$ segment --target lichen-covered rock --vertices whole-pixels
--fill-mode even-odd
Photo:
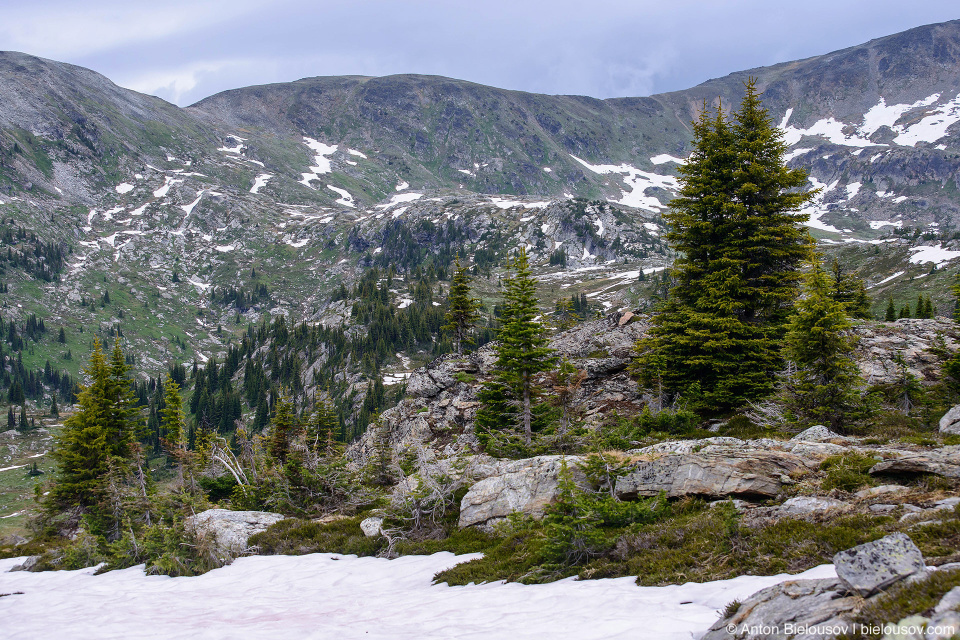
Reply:
[[[852,630],[852,613],[861,600],[847,593],[837,578],[805,580],[791,580],[763,589],[742,602],[734,613],[717,621],[701,640],[774,640],[798,638],[824,640],[835,637],[838,633]]]
[[[909,537],[902,533],[895,533],[878,540],[837,553],[833,559],[838,576],[848,588],[864,597],[872,595],[903,579],[926,570],[925,564],[922,554]]]
[[[585,488],[587,484],[585,476],[579,467],[580,457],[552,455],[502,462],[496,473],[474,484],[462,498],[459,522],[459,527],[478,526],[487,527],[517,511],[538,519],[544,515],[546,507],[556,501],[559,491],[559,478],[564,460],[575,485]]]
[[[715,497],[737,496],[758,497],[772,497],[777,495],[786,479],[792,474],[808,470],[802,459],[792,454],[773,451],[751,451],[726,454],[698,453],[666,455],[658,458],[635,462],[631,471],[617,480],[615,490],[620,499],[630,499],[643,496],[654,496],[664,491],[671,498],[692,495]]]
[[[185,519],[185,523],[188,528],[193,530],[199,537],[211,540],[222,555],[234,556],[246,550],[249,536],[265,531],[268,527],[286,517],[277,513],[254,511],[234,511],[223,509],[211,509]]]

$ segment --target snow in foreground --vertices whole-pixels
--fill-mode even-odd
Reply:
[[[78,639],[189,637],[193,640],[220,638],[243,639],[281,638],[394,639],[482,639],[549,638],[659,640],[698,638],[718,617],[717,612],[733,599],[741,599],[791,576],[758,577],[744,576],[725,581],[664,587],[637,587],[632,577],[579,582],[571,579],[545,585],[489,584],[458,587],[431,584],[432,576],[438,571],[478,556],[440,553],[429,556],[412,556],[391,560],[322,554],[302,556],[259,556],[240,558],[232,565],[194,578],[145,577],[141,566],[93,577],[93,569],[38,573],[7,571],[21,560],[0,560],[0,595],[0,616],[5,640],[67,637]],[[834,577],[833,566],[823,565],[796,577]]]

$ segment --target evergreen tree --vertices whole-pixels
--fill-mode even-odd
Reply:
[[[16,430],[17,423],[15,414],[13,410],[13,406],[12,405],[8,407],[7,426],[7,430]]]
[[[829,277],[831,281],[830,294],[831,298],[845,306],[848,315],[853,318],[864,319],[872,318],[870,311],[870,302],[863,279],[846,269],[835,257],[830,267]]]
[[[49,412],[51,417],[56,418],[60,416],[58,407],[55,394],[51,399],[50,411]]]
[[[922,293],[918,295],[915,307],[915,312],[914,317],[922,319],[926,318],[925,311],[925,304]]]
[[[183,407],[183,402],[180,392],[180,388],[176,381],[169,377],[164,381],[164,405],[161,411],[161,425],[164,431],[164,438],[166,446],[172,453],[186,448],[186,422]]]
[[[448,333],[452,338],[457,354],[462,354],[464,345],[471,345],[475,343],[469,334],[480,316],[479,312],[480,302],[470,296],[471,292],[470,286],[471,280],[467,267],[461,265],[458,254],[455,263],[455,273],[449,291],[447,301],[447,310],[445,316],[446,324],[441,327],[443,331]]]
[[[540,392],[533,379],[536,375],[550,370],[556,362],[555,352],[547,347],[546,329],[536,318],[539,314],[537,306],[536,283],[532,275],[525,250],[521,248],[512,265],[513,275],[504,281],[505,291],[501,322],[496,349],[497,357],[493,382],[485,386],[486,394],[481,394],[483,418],[478,417],[482,426],[489,425],[497,428],[520,427],[524,442],[528,446],[532,443],[534,403]],[[518,411],[503,411],[511,402],[516,403]],[[515,416],[519,424],[503,423]]]
[[[892,297],[888,299],[888,304],[886,309],[885,318],[884,318],[886,322],[892,322],[896,320],[896,309]]]
[[[899,313],[899,318],[910,318],[911,314],[910,307],[908,303],[904,304]]]
[[[27,417],[25,405],[21,405],[20,415],[18,428],[21,432],[25,432],[29,430],[29,425]]]
[[[803,297],[797,302],[797,310],[790,323],[786,339],[786,355],[798,368],[789,383],[791,407],[801,419],[812,422],[825,422],[833,431],[842,431],[845,421],[862,405],[859,390],[863,383],[858,368],[852,356],[856,340],[850,333],[851,325],[847,315],[848,308],[833,297],[831,278],[824,271],[816,256],[804,286]]]
[[[328,454],[332,453],[339,425],[339,418],[330,403],[326,400],[317,401],[314,413],[308,425],[308,445],[317,453],[324,452]]]
[[[134,431],[133,416],[135,409],[129,400],[131,396],[129,381],[125,379],[126,368],[119,345],[115,345],[113,361],[108,365],[99,339],[95,339],[93,352],[84,371],[90,379],[90,385],[81,388],[77,398],[79,409],[65,421],[63,430],[57,439],[52,454],[57,463],[58,471],[56,482],[49,495],[47,505],[49,510],[79,509],[94,516],[93,523],[102,525],[114,517],[109,513],[100,513],[99,507],[105,496],[105,479],[111,468],[123,462],[123,456],[130,454],[131,437]],[[124,384],[119,384],[122,377]]]
[[[779,130],[772,124],[752,80],[746,84],[746,95],[732,122],[728,122],[719,106],[712,118],[705,109],[694,127],[694,150],[687,164],[679,168],[682,189],[665,216],[671,228],[666,237],[679,255],[672,273],[677,283],[653,320],[650,338],[638,345],[640,372],[657,362],[665,390],[674,395],[699,384],[706,404],[713,411],[724,411],[771,391],[773,375],[781,366],[780,346],[800,277],[799,264],[808,252],[809,238],[802,224],[806,217],[796,210],[813,195],[797,191],[806,184],[806,172],[786,168],[782,159],[786,148]]]
[[[276,409],[272,424],[272,431],[269,448],[271,456],[282,464],[286,462],[289,451],[289,445],[295,429],[295,417],[293,407],[290,401],[281,395],[276,404]]]

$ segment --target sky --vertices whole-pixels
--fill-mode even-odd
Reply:
[[[325,75],[437,74],[504,88],[551,94],[581,94],[600,98],[644,95],[687,88],[730,72],[827,53],[917,26],[960,18],[956,0],[809,0],[803,3],[770,0],[321,0],[35,0],[1,0],[0,50],[13,50],[87,67],[103,74],[121,86],[158,96],[183,107],[225,89]]]

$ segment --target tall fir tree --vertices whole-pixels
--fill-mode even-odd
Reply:
[[[292,404],[287,398],[281,395],[277,401],[272,426],[272,431],[269,448],[270,454],[283,465],[286,461],[289,453],[290,441],[293,436],[296,425],[296,418]]]
[[[186,422],[182,398],[179,385],[176,381],[169,377],[164,381],[164,406],[161,412],[161,425],[164,431],[164,439],[166,447],[172,454],[186,449]]]
[[[440,328],[451,336],[456,354],[462,354],[465,345],[472,345],[474,342],[470,334],[475,324],[480,318],[480,304],[478,300],[471,297],[471,279],[467,267],[461,265],[458,254],[455,263],[455,270],[447,298],[447,310],[445,316],[446,324]]]
[[[863,406],[860,390],[863,385],[859,369],[853,358],[855,338],[850,332],[851,324],[848,315],[848,307],[833,297],[831,277],[823,269],[819,260],[814,256],[795,315],[791,319],[786,338],[786,354],[789,360],[796,364],[796,371],[788,382],[790,406],[802,421],[827,423],[833,431],[847,430],[847,423]]]
[[[845,267],[838,258],[834,258],[830,265],[829,276],[831,282],[830,295],[834,300],[842,304],[851,318],[864,319],[871,319],[870,302],[863,279]]]
[[[713,117],[705,109],[694,126],[694,149],[686,165],[680,166],[681,190],[665,217],[671,228],[666,237],[679,256],[672,271],[676,284],[651,325],[651,337],[638,345],[640,369],[657,370],[658,381],[670,395],[700,386],[704,408],[721,413],[770,392],[774,375],[781,365],[780,346],[799,283],[799,265],[809,250],[809,237],[803,226],[805,216],[796,210],[813,195],[798,190],[806,184],[806,172],[787,168],[782,160],[786,148],[781,135],[763,108],[754,82],[751,78],[739,110],[729,122],[719,105]]]
[[[529,446],[532,442],[534,406],[540,391],[535,382],[536,376],[553,368],[557,360],[554,350],[547,347],[547,330],[537,318],[539,314],[535,280],[532,275],[526,251],[521,248],[512,265],[512,275],[504,280],[505,292],[496,352],[497,356],[494,380],[486,385],[479,396],[482,404],[477,420],[481,428],[519,428],[525,445]]]
[[[893,297],[889,298],[884,320],[887,322],[892,322],[897,319],[896,314],[896,309],[892,298]]]
[[[136,430],[137,413],[122,351],[116,342],[110,364],[106,359],[99,339],[95,339],[93,352],[84,371],[91,383],[81,389],[76,400],[80,409],[64,421],[64,427],[57,439],[52,455],[58,466],[57,477],[46,502],[47,511],[78,509],[91,515],[93,524],[106,528],[113,517],[109,511],[102,508],[106,490],[105,480],[109,472],[124,464],[131,455],[132,438]]]

